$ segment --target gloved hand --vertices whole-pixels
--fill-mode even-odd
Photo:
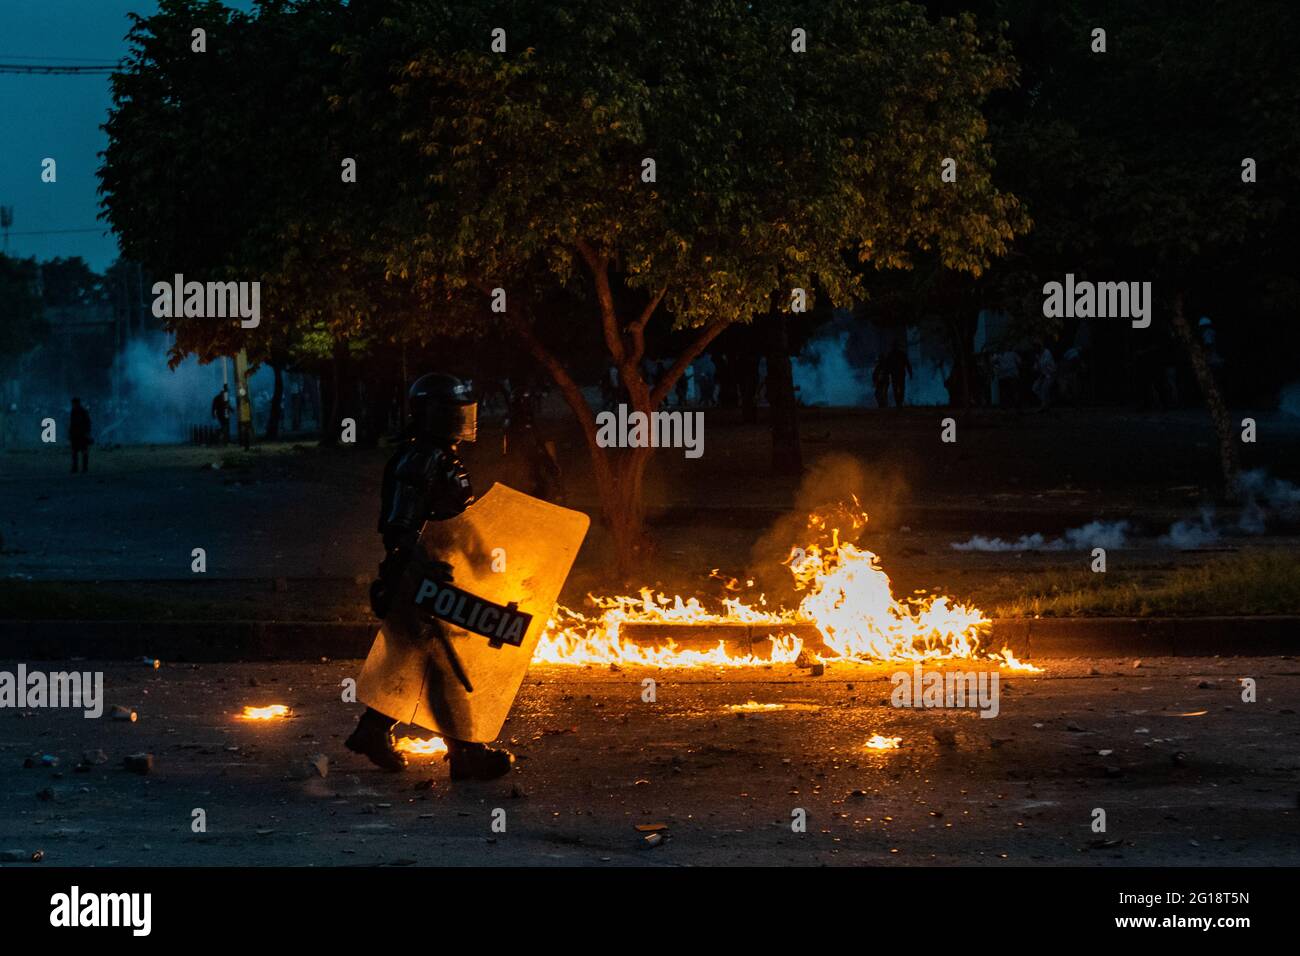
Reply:
[[[419,561],[417,567],[422,574],[438,583],[448,584],[453,582],[453,570],[450,564],[440,560],[432,559],[428,561]]]
[[[394,594],[409,556],[401,549],[393,549],[388,552],[378,567],[378,576],[370,585],[369,595],[372,612],[381,620],[385,619],[391,609]]]

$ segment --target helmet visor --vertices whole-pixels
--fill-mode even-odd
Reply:
[[[456,441],[475,442],[477,435],[477,402],[464,405],[454,406],[452,411],[453,425],[451,433]]]

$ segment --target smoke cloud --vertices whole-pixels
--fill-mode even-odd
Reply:
[[[173,370],[166,365],[170,339],[164,333],[150,333],[131,340],[116,357],[114,371],[118,385],[118,400],[102,399],[100,409],[91,408],[97,441],[124,444],[163,444],[188,442],[191,425],[216,424],[210,413],[212,399],[223,385],[220,362],[202,365],[191,355]],[[248,378],[249,390],[256,400],[260,391],[269,393],[273,385],[273,372],[262,368]],[[234,404],[233,362],[229,365],[231,400]]]
[[[954,542],[949,546],[955,551],[1010,552],[1035,550],[1040,551],[1064,551],[1087,550],[1098,547],[1110,550],[1128,547],[1128,521],[1107,522],[1095,521],[1079,528],[1067,530],[1061,538],[1047,539],[1041,532],[1023,536],[1013,542],[977,535],[964,542]]]
[[[834,336],[814,338],[807,343],[802,352],[792,363],[794,381],[801,401],[804,405],[841,406],[867,405],[871,392],[868,370],[852,366],[847,357],[849,333],[844,332]]]
[[[907,485],[899,474],[868,467],[858,459],[848,454],[830,454],[817,459],[808,469],[796,494],[792,509],[781,516],[753,545],[749,563],[756,586],[770,597],[793,593],[791,574],[780,564],[789,558],[792,546],[808,544],[817,535],[809,529],[808,516],[815,512],[825,517],[829,527],[839,529],[841,541],[856,542],[864,532],[894,525],[907,495]],[[861,512],[868,514],[868,524],[860,526]]]

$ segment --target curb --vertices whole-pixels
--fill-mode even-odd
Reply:
[[[991,634],[981,645],[992,650],[1010,649],[1021,660],[1118,656],[1181,657],[1228,656],[1274,656],[1300,653],[1300,616],[1149,618],[994,619]],[[680,647],[707,651],[722,640],[730,653],[766,657],[770,648],[768,625],[704,625],[694,629],[668,625],[630,624],[622,626],[621,636],[639,644],[662,645],[671,637]],[[819,633],[810,625],[796,625],[785,630],[800,637],[810,650],[824,648]]]
[[[74,657],[99,660],[138,660],[148,657],[173,662],[201,662],[309,660],[324,658],[363,658],[367,653],[377,628],[369,623],[289,622],[138,621],[4,621],[0,623],[0,659],[50,660]]]
[[[170,662],[207,662],[342,659],[364,658],[377,628],[373,623],[286,622],[86,621],[0,621],[0,660],[55,660],[59,659],[132,660],[157,657]],[[1236,617],[1185,618],[997,619],[985,647],[1008,648],[1021,659],[1123,656],[1172,657],[1213,656],[1268,656],[1300,654],[1300,616]],[[623,637],[641,644],[663,644],[670,637],[683,648],[708,649],[723,641],[730,653],[767,655],[769,647],[767,626],[738,624],[689,627],[657,625],[624,625]],[[818,633],[808,624],[791,628],[813,650],[822,646]]]

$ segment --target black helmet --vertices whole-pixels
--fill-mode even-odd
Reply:
[[[420,377],[411,386],[408,397],[411,416],[411,430],[416,436],[432,441],[442,442],[475,441],[477,426],[477,405],[470,384],[454,376],[441,373],[431,373]]]

